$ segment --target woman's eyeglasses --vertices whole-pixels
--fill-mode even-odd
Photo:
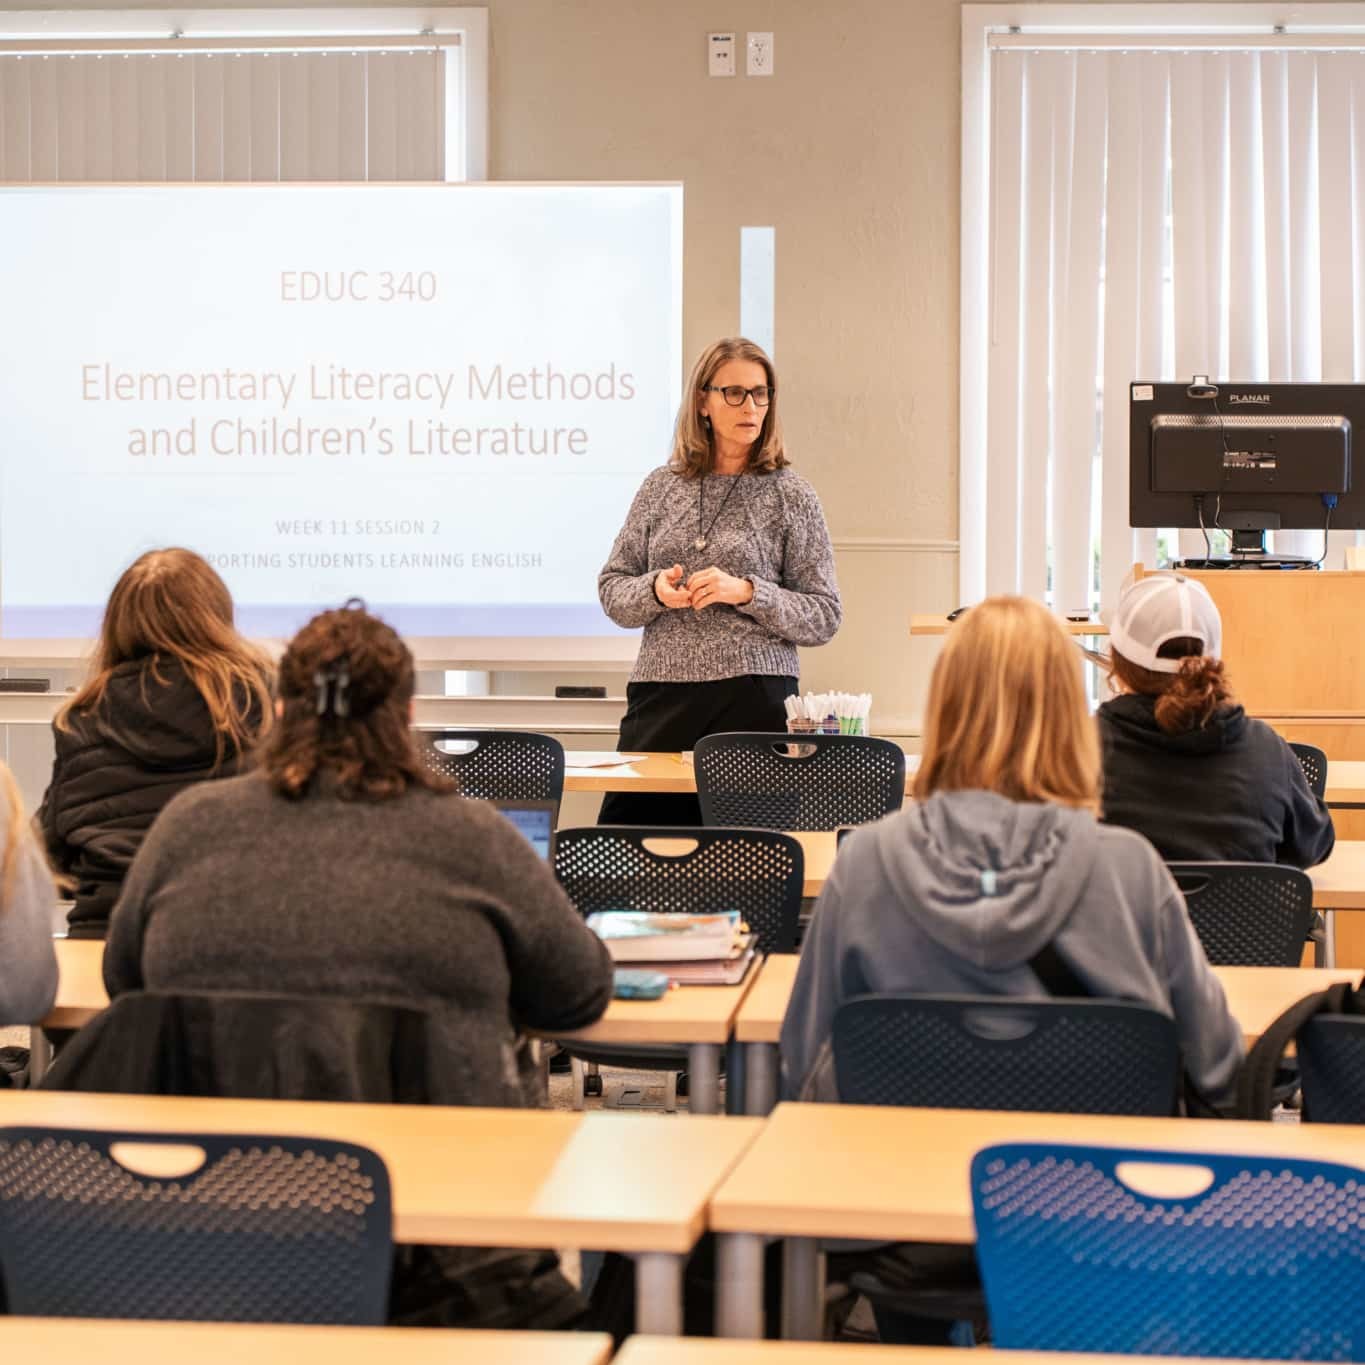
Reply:
[[[737,407],[744,405],[746,397],[751,397],[758,408],[769,406],[774,389],[766,385],[749,388],[735,385],[727,386],[706,385],[706,391],[721,393],[727,405]]]

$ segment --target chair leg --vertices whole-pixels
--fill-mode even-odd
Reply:
[[[584,1111],[586,1102],[585,1081],[585,1063],[579,1058],[575,1056],[571,1058],[571,1074],[573,1086],[573,1109],[577,1111]]]
[[[678,1097],[677,1088],[677,1072],[670,1070],[665,1073],[664,1092],[664,1101],[663,1108],[666,1113],[676,1113]]]

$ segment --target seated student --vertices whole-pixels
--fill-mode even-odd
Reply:
[[[0,898],[0,1026],[27,1025],[41,1020],[52,1009],[58,984],[58,971],[53,942],[52,917],[58,895],[42,855],[30,832],[17,786],[9,769],[0,763]]]
[[[206,779],[233,775],[270,713],[270,666],[266,657],[234,630],[232,600],[223,581],[208,563],[188,549],[172,548],[144,553],[125,570],[112,591],[103,620],[92,676],[62,709],[54,722],[56,753],[52,777],[37,817],[53,864],[75,882],[75,904],[69,915],[71,938],[102,938],[127,869],[159,811],[180,791]]]
[[[610,958],[525,838],[492,806],[458,797],[451,783],[426,771],[411,738],[414,659],[394,630],[351,604],[315,617],[295,637],[280,660],[278,721],[259,752],[259,771],[182,792],[162,813],[137,854],[110,922],[103,976],[112,999],[133,991],[327,997],[330,1004],[406,1009],[429,1019],[415,1056],[366,1048],[363,1037],[266,1037],[229,1011],[237,1056],[221,1061],[207,1044],[205,1070],[249,1081],[252,1093],[284,1098],[371,1098],[403,1091],[411,1101],[513,1107],[535,1103],[522,1028],[565,1032],[594,1022],[608,1006],[614,984]],[[550,1251],[404,1245],[396,1254],[389,1318],[403,1325],[556,1328],[574,1324],[585,1308]],[[68,1052],[80,1059],[81,1037]]]
[[[1135,833],[1098,822],[1100,756],[1082,685],[1080,653],[1045,607],[1022,598],[1000,596],[973,608],[948,636],[932,677],[913,806],[847,836],[812,918],[781,1034],[784,1095],[793,1099],[836,1100],[830,1040],[835,1011],[851,995],[908,992],[1035,996],[1043,992],[1029,961],[1049,944],[1093,995],[1149,1004],[1175,1018],[1188,1076],[1214,1104],[1230,1099],[1243,1050],[1241,1034],[1190,924],[1183,898],[1153,848]]]
[[[782,1087],[785,1099],[837,1101],[831,1035],[838,1006],[854,995],[900,992],[1014,996],[1047,994],[1030,961],[1049,945],[1092,994],[1148,1004],[1174,1017],[1188,1077],[1214,1104],[1230,1100],[1242,1054],[1242,1036],[1192,929],[1182,896],[1151,846],[1134,833],[1098,823],[1100,755],[1082,684],[1081,657],[1059,624],[1045,608],[1021,597],[998,597],[974,607],[948,636],[932,677],[912,806],[851,834],[843,843],[814,912],[781,1032]],[[885,1283],[934,1288],[940,1308],[950,1295],[969,1302],[977,1282],[970,1248],[904,1244],[854,1253],[838,1274],[869,1268]],[[933,1344],[960,1338],[946,1318],[875,1307],[878,1327],[885,1342]]]
[[[1103,819],[1142,833],[1166,860],[1254,861],[1308,868],[1326,859],[1334,846],[1334,828],[1325,802],[1311,792],[1298,757],[1271,727],[1249,716],[1234,700],[1220,660],[1221,617],[1204,585],[1179,575],[1140,578],[1122,594],[1110,631],[1110,676],[1119,693],[1097,711],[1103,752]]]
[[[259,771],[190,789],[167,806],[138,852],[110,923],[103,973],[110,997],[138,989],[169,993],[214,991],[338,997],[453,1010],[461,1015],[465,1104],[521,1104],[514,1062],[519,1027],[568,1031],[596,1021],[611,999],[613,977],[609,956],[525,838],[493,806],[457,797],[450,783],[429,773],[415,750],[409,726],[414,684],[413,656],[390,626],[351,605],[315,616],[290,643],[280,662],[278,720],[259,754]]]

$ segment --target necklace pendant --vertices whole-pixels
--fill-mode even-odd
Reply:
[[[694,541],[694,548],[699,551],[704,551],[708,543],[706,537],[698,536]]]

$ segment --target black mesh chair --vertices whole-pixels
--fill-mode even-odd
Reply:
[[[905,755],[898,745],[888,740],[861,736],[823,735],[785,736],[770,732],[737,732],[708,735],[696,742],[693,753],[698,795],[705,825],[804,831],[824,831],[871,822],[902,808],[905,792]]]
[[[1296,1042],[1303,1097],[1303,1120],[1313,1122],[1365,1124],[1365,1016],[1319,1014],[1310,1018],[1298,1032]]]
[[[1271,864],[1227,862],[1171,862],[1169,868],[1184,895],[1194,927],[1211,965],[1298,966],[1314,919],[1312,882],[1304,871]]]
[[[1314,795],[1320,798],[1325,797],[1328,771],[1328,761],[1325,752],[1316,746],[1295,742],[1291,742],[1289,746],[1299,760],[1310,788]]]
[[[462,794],[477,800],[537,800],[561,803],[564,783],[565,753],[561,742],[549,736],[532,732],[478,729],[414,730],[421,757],[431,771],[455,780]]]
[[[1175,1113],[1182,1072],[1175,1021],[1149,1007],[1119,1001],[890,994],[854,997],[838,1008],[832,1028],[837,1091],[842,1102],[875,1105],[1165,1116]],[[936,1258],[904,1284],[895,1249],[855,1259],[842,1271],[849,1286],[882,1309],[940,1320],[984,1318],[986,1305],[971,1257]]]
[[[132,1133],[13,1127],[0,1129],[0,1259],[9,1313],[44,1316],[380,1325],[386,1320],[392,1254],[389,1179],[382,1160],[368,1148],[322,1139]],[[119,1160],[119,1144],[198,1149],[203,1161],[187,1175],[148,1177]]]
[[[561,829],[556,838],[553,868],[566,893],[584,916],[600,910],[625,909],[665,913],[696,913],[734,908],[753,931],[762,954],[794,952],[804,879],[804,856],[800,843],[788,835],[767,830],[606,826]],[[677,1047],[607,1048],[573,1041],[563,1044],[575,1061],[575,1107],[583,1107],[582,1062],[669,1072],[665,1109],[676,1108],[675,1072],[687,1064],[686,1054]]]
[[[840,1102],[875,1105],[1142,1115],[1174,1114],[1182,1075],[1175,1021],[1150,1007],[1111,1000],[1032,999],[898,994],[856,997],[844,1003],[836,1013],[832,1032],[836,1079]]]

